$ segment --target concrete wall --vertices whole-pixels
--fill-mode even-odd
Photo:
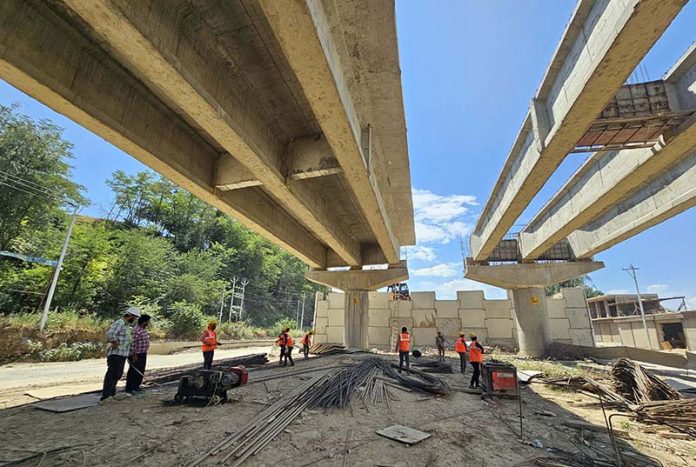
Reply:
[[[482,343],[489,345],[497,345],[513,348],[517,348],[517,335],[513,302],[511,298],[499,300],[487,300],[482,291],[458,291],[456,300],[438,300],[434,292],[412,292],[410,301],[391,302],[387,293],[371,292],[369,311],[370,320],[368,334],[370,347],[385,349],[393,347],[396,330],[405,325],[412,332],[413,346],[434,346],[435,336],[440,330],[452,343],[461,332],[477,334]],[[557,297],[547,298],[553,341],[571,344],[589,346],[593,345],[589,316],[581,289],[564,289]],[[315,342],[343,344],[343,316],[344,294],[331,292],[322,300],[318,300],[315,328],[316,333]]]
[[[600,346],[622,346],[656,350],[660,349],[659,344],[663,337],[661,324],[682,322],[685,337],[687,350],[696,351],[696,311],[685,311],[677,313],[666,313],[646,315],[646,322],[650,344],[648,345],[640,316],[632,316],[609,318],[600,318],[592,320],[594,336]]]

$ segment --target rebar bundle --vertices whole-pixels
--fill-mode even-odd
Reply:
[[[632,360],[623,358],[617,361],[612,368],[611,373],[614,380],[614,389],[628,400],[638,403],[645,403],[650,401],[677,400],[681,399],[680,394],[666,383],[648,372]]]
[[[345,351],[345,347],[343,345],[333,344],[321,344],[317,343],[310,346],[309,353],[316,355],[327,355],[341,353]]]
[[[354,396],[358,393],[357,398],[366,405],[384,402],[388,405],[391,398],[388,388],[391,383],[383,381],[390,378],[411,389],[437,395],[448,395],[450,390],[447,384],[435,377],[416,370],[412,370],[413,376],[404,376],[395,370],[395,366],[378,357],[368,358],[349,368],[337,369],[309,381],[282,398],[235,433],[226,438],[190,465],[196,466],[209,457],[224,453],[219,463],[230,463],[234,466],[240,465],[251,456],[258,452],[284,430],[307,408],[322,408],[326,409],[350,407]]]
[[[678,429],[689,434],[696,439],[696,399],[687,399],[683,400],[654,401],[644,403],[635,408],[640,421],[661,423]]]

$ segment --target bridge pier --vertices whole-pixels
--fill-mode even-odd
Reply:
[[[344,320],[344,345],[349,348],[368,349],[369,307],[369,291],[373,291],[391,284],[401,282],[409,278],[406,261],[402,261],[398,264],[390,266],[386,269],[374,269],[366,270],[360,269],[338,270],[312,270],[306,273],[306,278],[310,281],[345,291]]]
[[[515,309],[517,331],[520,355],[532,357],[542,357],[551,341],[544,287],[592,272],[604,267],[603,262],[589,261],[579,262],[518,264],[488,265],[467,264],[465,277],[481,282],[513,291],[512,292]]]

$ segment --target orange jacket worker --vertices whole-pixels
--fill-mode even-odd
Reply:
[[[300,342],[302,344],[303,350],[304,358],[307,359],[309,354],[309,349],[311,345],[311,338],[314,334],[314,330],[307,332],[302,338]]]
[[[461,373],[465,375],[466,365],[466,357],[468,349],[466,343],[465,334],[461,332],[459,338],[455,342],[455,350],[458,354],[460,359],[460,365]]]
[[[399,372],[402,372],[403,365],[405,360],[406,368],[407,372],[411,371],[410,370],[410,363],[409,359],[410,349],[410,342],[411,338],[406,327],[402,327],[401,332],[398,337],[396,350],[399,355]]]
[[[210,370],[211,368],[215,350],[219,344],[217,340],[216,329],[216,321],[211,320],[208,324],[201,337],[201,349],[203,353],[204,363],[203,368]]]
[[[469,360],[473,368],[473,374],[470,383],[469,388],[479,388],[479,381],[481,365],[483,361],[483,356],[484,350],[482,345],[478,341],[477,336],[472,336],[472,340],[469,349]]]

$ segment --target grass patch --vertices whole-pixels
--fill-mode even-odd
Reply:
[[[520,358],[508,353],[504,353],[496,348],[491,352],[490,357],[493,359],[505,362],[514,365],[518,370],[541,371],[545,378],[572,377],[582,376],[586,373],[582,370],[577,368],[573,368],[551,360],[536,360]]]

